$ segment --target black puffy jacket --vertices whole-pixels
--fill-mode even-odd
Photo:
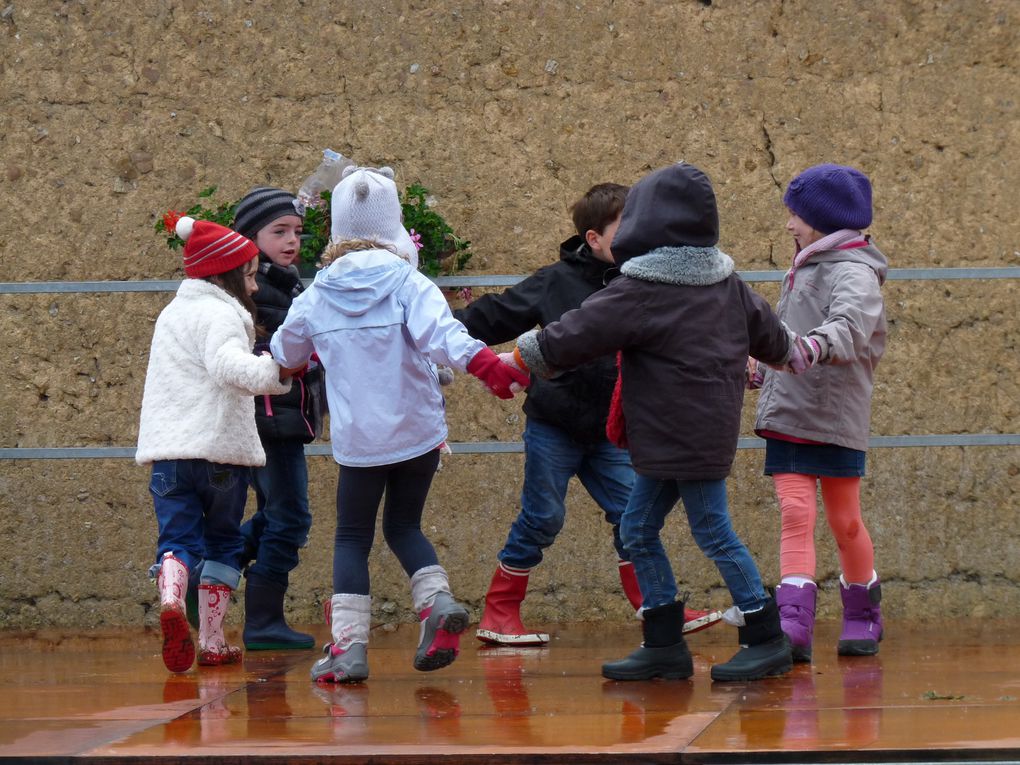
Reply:
[[[616,268],[595,258],[581,237],[574,235],[560,246],[560,261],[540,269],[529,277],[501,293],[485,295],[454,314],[466,327],[470,335],[491,346],[515,339],[525,331],[557,321],[565,313],[580,306],[585,299],[602,289],[618,272]],[[554,379],[546,380],[533,376],[523,409],[528,417],[560,428],[578,443],[590,444],[605,440],[605,426],[616,375],[615,357],[607,356],[587,363]]]
[[[311,364],[309,370],[302,376],[294,378],[290,392],[278,395],[255,397],[256,424],[262,440],[300,440],[306,443],[312,441],[322,430],[321,403],[323,399],[324,378],[321,366]],[[260,336],[255,348],[256,355],[266,351],[272,336],[284,320],[294,298],[302,292],[304,287],[296,270],[280,267],[261,254],[256,278],[259,289],[252,297],[256,305],[259,325],[265,334]]]

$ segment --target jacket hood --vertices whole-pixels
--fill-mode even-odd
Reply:
[[[715,194],[708,177],[699,169],[686,163],[681,162],[648,174],[632,186],[628,194],[618,229],[611,246],[615,262],[621,266],[630,259],[663,247],[713,247],[719,240],[719,223]]]
[[[811,254],[801,266],[814,263],[827,263],[850,262],[866,265],[876,273],[880,285],[885,283],[888,271],[888,262],[886,256],[875,246],[869,242],[865,247],[853,247],[846,249],[832,249],[824,250]]]
[[[414,271],[404,259],[386,250],[362,250],[348,253],[317,274],[314,283],[327,298],[331,306],[347,315],[355,316],[363,314],[388,298],[404,284]]]

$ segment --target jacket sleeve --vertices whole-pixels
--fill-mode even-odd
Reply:
[[[471,336],[489,345],[496,345],[513,340],[523,333],[539,324],[541,303],[545,292],[545,278],[542,270],[502,292],[484,295],[465,308],[454,311],[455,318],[462,322]]]
[[[487,345],[470,335],[464,325],[454,317],[440,289],[424,275],[415,272],[409,280],[409,290],[405,305],[405,319],[407,330],[416,348],[434,363],[449,366],[464,373],[472,358]]]
[[[868,265],[856,263],[841,264],[834,276],[829,305],[828,315],[822,325],[809,332],[824,336],[829,345],[829,359],[832,364],[853,363],[866,353],[871,338],[884,314],[884,304],[877,275]]]
[[[605,288],[586,299],[579,308],[566,312],[558,321],[551,323],[540,331],[524,333],[518,340],[518,347],[525,363],[539,376],[548,378],[577,367],[591,360],[626,349],[640,337],[641,327],[647,325],[642,316],[642,304],[628,293],[633,280],[626,277],[618,277]],[[620,316],[629,316],[629,321],[619,321]]]
[[[305,330],[305,322],[300,311],[293,307],[286,318],[273,335],[269,347],[273,357],[281,365],[288,368],[299,368],[308,362],[314,351],[314,345]]]
[[[747,319],[749,346],[749,355],[768,364],[778,365],[785,362],[789,354],[790,339],[787,328],[771,308],[766,300],[741,281],[744,292],[744,301]]]
[[[250,395],[286,393],[290,388],[290,381],[281,382],[279,378],[280,368],[270,356],[256,356],[252,355],[245,327],[234,314],[231,321],[224,317],[207,325],[203,352],[205,365],[213,381],[225,387],[231,387]]]

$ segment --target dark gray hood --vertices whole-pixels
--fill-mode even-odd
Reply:
[[[718,241],[719,223],[715,195],[709,179],[700,169],[681,162],[653,172],[635,183],[628,193],[620,224],[611,246],[614,259],[620,267],[628,260],[661,248],[687,246],[701,248],[713,247]]]

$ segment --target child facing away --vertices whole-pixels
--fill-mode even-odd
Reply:
[[[882,638],[881,587],[874,566],[874,547],[861,515],[860,488],[868,442],[874,370],[884,352],[887,332],[881,288],[887,273],[887,258],[861,232],[872,222],[872,188],[867,176],[852,167],[824,164],[807,169],[791,181],[783,199],[791,214],[785,228],[794,238],[795,256],[783,283],[777,313],[792,330],[805,335],[822,365],[796,377],[765,369],[754,430],[766,439],[765,474],[772,476],[781,511],[780,563],[782,580],[775,592],[784,632],[791,638],[794,661],[810,662],[817,591],[814,534],[817,511],[816,488],[820,485],[827,521],[838,547],[843,623],[836,651],[841,655],[874,655]]]
[[[318,273],[311,287],[298,297],[271,342],[272,354],[287,368],[301,367],[315,351],[325,367],[333,454],[339,466],[330,625],[332,641],[310,671],[313,681],[360,682],[368,678],[367,648],[371,609],[368,558],[372,545],[380,500],[385,496],[382,525],[384,538],[410,579],[411,598],[422,625],[413,667],[423,671],[440,669],[457,658],[460,634],[468,627],[469,613],[451,595],[447,574],[421,527],[422,512],[439,460],[439,449],[448,435],[436,363],[478,376],[499,398],[512,398],[513,386],[527,387],[529,377],[504,365],[485,344],[470,337],[462,324],[454,319],[438,286],[409,265],[416,248],[401,223],[401,206],[391,170],[351,167],[333,191],[331,241],[323,260],[331,264]]]
[[[322,367],[313,361],[304,372],[295,375],[288,394],[255,397],[255,419],[266,456],[266,465],[251,469],[257,504],[254,514],[240,527],[245,539],[244,563],[255,559],[246,569],[244,643],[247,650],[284,649],[308,649],[314,645],[314,636],[291,629],[284,618],[284,602],[289,583],[289,573],[299,564],[299,550],[306,545],[312,521],[308,498],[308,476],[304,446],[321,433],[323,422],[321,403],[324,397]],[[305,290],[296,266],[300,252],[305,206],[291,193],[275,187],[257,187],[248,192],[237,205],[232,228],[255,242],[259,250],[257,277],[258,290],[254,296],[262,336],[257,340],[256,353],[268,348],[269,341],[284,319],[294,299]]]
[[[184,217],[176,221],[174,229],[185,242],[183,254],[186,279],[156,321],[144,387],[136,459],[139,464],[152,464],[150,487],[158,526],[157,561],[150,570],[159,587],[163,661],[171,672],[187,671],[196,657],[185,609],[189,570],[202,565],[198,592],[200,665],[232,664],[240,659],[241,649],[227,644],[222,628],[231,594],[240,579],[239,560],[244,544],[240,528],[247,491],[248,469],[266,462],[253,417],[252,396],[285,393],[291,382],[281,380],[281,369],[269,355],[253,356],[255,306],[250,297],[256,290],[257,246],[247,238],[218,224]]]
[[[606,421],[617,372],[613,355],[592,360],[552,379],[534,378],[523,407],[526,418],[524,435],[525,463],[520,512],[511,527],[486,595],[484,609],[476,636],[485,643],[509,645],[542,645],[549,642],[549,634],[526,630],[519,609],[526,595],[530,571],[543,560],[543,551],[551,545],[563,527],[566,513],[565,499],[570,479],[576,476],[602,510],[610,526],[619,561],[618,569],[623,591],[636,612],[641,606],[641,595],[633,567],[620,539],[619,524],[635,479],[629,453],[606,439]],[[486,295],[454,313],[472,336],[492,346],[512,340],[531,328],[547,326],[605,287],[618,273],[610,248],[629,188],[612,182],[595,185],[570,207],[576,234],[561,244],[559,262],[545,267],[502,293]],[[685,633],[705,628],[721,619],[721,613],[687,610],[684,615]]]
[[[694,665],[683,636],[682,607],[671,565],[660,538],[661,529],[678,499],[682,500],[694,541],[718,568],[736,605],[740,649],[730,661],[711,667],[713,681],[753,680],[791,670],[791,645],[781,630],[778,609],[764,588],[756,565],[730,523],[725,483],[737,449],[747,350],[767,363],[786,364],[799,373],[813,363],[804,340],[791,334],[763,300],[734,273],[733,259],[717,249],[718,217],[714,192],[707,176],[694,166],[681,162],[648,174],[631,188],[611,248],[622,274],[559,321],[521,336],[513,353],[500,357],[545,378],[595,358],[620,352],[621,401],[625,435],[637,477],[621,522],[622,543],[634,567],[643,598],[643,644],[626,658],[603,665],[602,675],[613,680],[691,677]]]

